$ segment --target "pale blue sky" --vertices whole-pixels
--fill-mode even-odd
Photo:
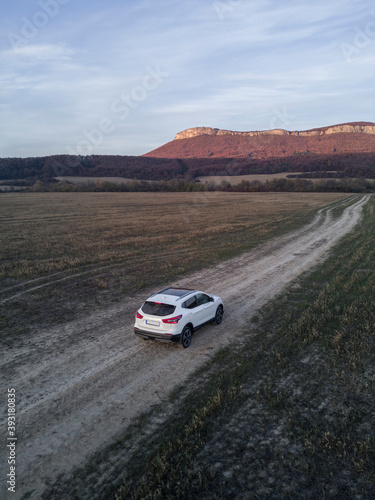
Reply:
[[[136,155],[145,153],[173,139],[177,132],[195,126],[207,126],[246,131],[279,128],[299,130],[351,121],[375,121],[375,8],[372,0],[277,0],[141,0],[137,1],[95,0],[9,0],[1,3],[0,56],[0,156],[40,156],[52,154],[107,154]]]

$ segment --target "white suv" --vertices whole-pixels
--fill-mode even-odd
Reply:
[[[164,340],[176,342],[180,342],[185,349],[190,345],[193,332],[200,327],[207,323],[212,322],[219,324],[222,322],[224,309],[223,303],[220,297],[194,290],[179,288],[168,287],[150,296],[135,315],[134,333],[146,339],[151,339]]]

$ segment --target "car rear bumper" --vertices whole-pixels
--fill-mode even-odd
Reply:
[[[180,342],[181,338],[181,334],[174,334],[176,335],[168,334],[162,334],[157,332],[153,332],[144,330],[134,327],[134,333],[139,336],[145,338],[171,342]]]

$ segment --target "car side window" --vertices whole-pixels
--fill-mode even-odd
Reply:
[[[196,296],[194,296],[190,298],[185,302],[184,307],[188,309],[194,309],[198,304],[196,298]]]
[[[204,294],[197,294],[197,301],[198,305],[202,305],[210,302],[210,297],[208,295]]]

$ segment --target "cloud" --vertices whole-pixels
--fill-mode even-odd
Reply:
[[[76,51],[61,45],[46,44],[40,45],[34,44],[24,45],[24,46],[15,48],[13,52],[15,56],[21,57],[29,59],[34,59],[38,61],[64,60],[68,60]]]
[[[94,153],[135,154],[143,153],[170,139],[181,129],[204,124],[235,129],[267,128],[274,117],[274,110],[286,110],[295,117],[293,126],[309,128],[331,120],[338,123],[347,111],[346,122],[355,113],[361,118],[373,121],[374,98],[370,91],[374,75],[374,55],[375,35],[354,51],[350,64],[342,50],[342,44],[355,44],[356,30],[365,30],[368,23],[373,20],[371,0],[316,0],[312,2],[264,0],[210,0],[206,1],[142,0],[132,4],[110,0],[105,5],[97,0],[83,0],[62,5],[58,13],[25,44],[11,49],[10,44],[0,52],[2,72],[0,83],[2,121],[6,124],[6,155],[64,153],[67,145],[75,145],[107,117],[115,124],[113,132],[94,148]],[[34,12],[26,0],[10,5],[2,32],[22,32],[22,18],[33,19]],[[168,75],[143,98],[141,88],[149,67],[165,69]],[[122,121],[113,104],[133,93],[138,99]],[[227,7],[220,12],[216,6],[223,4]]]

